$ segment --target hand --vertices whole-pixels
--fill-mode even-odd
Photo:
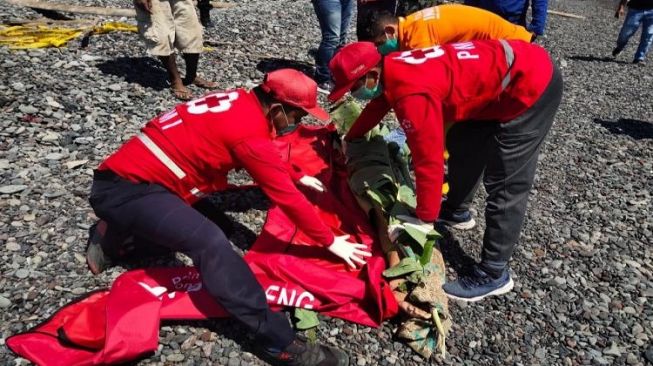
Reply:
[[[151,8],[151,1],[153,0],[134,0],[134,3],[136,7],[140,8],[145,11],[151,14],[152,13]]]
[[[625,6],[624,4],[620,2],[615,13],[614,17],[618,19],[619,17],[624,15],[625,13]]]
[[[369,257],[373,255],[367,251],[367,246],[362,244],[350,242],[346,240],[351,236],[347,235],[342,236],[336,236],[332,244],[328,248],[331,252],[344,260],[352,269],[356,269],[354,262],[362,266],[366,264],[365,257]]]
[[[322,182],[318,179],[314,177],[305,175],[299,179],[299,183],[305,186],[314,190],[322,193],[326,190]]]

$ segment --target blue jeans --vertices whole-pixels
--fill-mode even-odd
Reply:
[[[338,49],[345,44],[348,29],[353,10],[354,0],[312,0],[313,5],[320,26],[322,37],[319,47],[316,60],[316,82],[321,83],[331,80],[331,75],[328,66],[331,59]]]
[[[642,61],[649,50],[653,41],[653,9],[643,10],[629,8],[623,25],[617,40],[617,50],[622,50],[626,45],[628,41],[642,24],[642,32],[640,42],[637,50],[635,54],[634,60],[638,61]]]

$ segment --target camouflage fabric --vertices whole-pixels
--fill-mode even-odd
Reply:
[[[397,336],[407,341],[410,347],[425,358],[429,358],[438,351],[444,356],[446,347],[445,340],[451,326],[447,298],[441,287],[445,280],[445,265],[438,245],[439,235],[434,229],[427,233],[416,230],[406,224],[394,242],[382,246],[385,253],[395,251],[400,254],[401,262],[383,272],[386,278],[402,278],[406,280],[399,291],[408,294],[407,299],[413,304],[429,310],[432,316],[432,320],[426,320],[413,318],[404,320],[398,329]],[[415,194],[408,168],[409,150],[404,146],[405,142],[396,137],[384,139],[390,132],[386,128],[377,126],[363,138],[347,143],[346,153],[349,176],[349,184],[355,194],[360,205],[365,209],[372,207],[372,212],[379,226],[387,228],[388,224],[403,224],[396,216],[401,215],[413,215],[416,204]],[[341,134],[345,133],[360,113],[353,100],[347,100],[334,108],[331,115],[337,129]],[[382,244],[388,240],[381,240]]]

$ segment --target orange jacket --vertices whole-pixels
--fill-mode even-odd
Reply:
[[[412,14],[404,18],[399,18],[398,40],[401,50],[410,50],[424,48],[443,44],[476,40],[494,40],[498,39],[531,41],[533,34],[521,26],[510,23],[494,13],[474,7],[456,4],[448,4],[425,9]]]

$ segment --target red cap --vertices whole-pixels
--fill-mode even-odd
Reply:
[[[346,92],[350,90],[354,83],[380,62],[382,57],[373,42],[356,42],[344,46],[332,59],[329,64],[330,70],[335,82],[335,86],[327,99],[333,102],[341,98]]]
[[[279,69],[266,74],[263,82],[261,86],[264,91],[271,94],[273,98],[279,101],[302,109],[319,120],[323,121],[327,121],[331,118],[328,113],[317,105],[317,83],[301,72],[294,69]]]

